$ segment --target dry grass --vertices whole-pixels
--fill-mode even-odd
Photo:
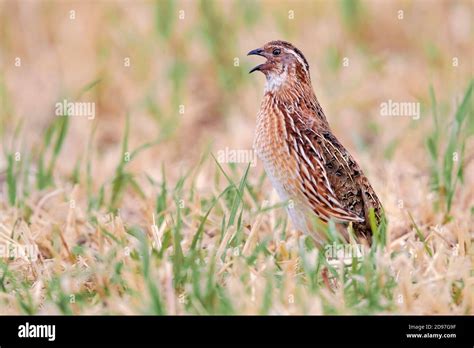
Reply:
[[[474,201],[474,161],[472,96],[473,6],[471,1],[404,1],[236,2],[100,1],[96,2],[28,1],[0,1],[0,244],[14,249],[16,245],[38,245],[38,260],[21,257],[0,258],[0,314],[137,314],[142,313],[165,314],[299,314],[364,313],[465,314],[474,312],[472,253]],[[246,58],[245,53],[274,38],[289,40],[302,49],[310,63],[313,83],[335,133],[357,158],[385,206],[389,224],[381,233],[388,241],[377,243],[362,260],[348,266],[330,265],[306,238],[293,230],[261,167],[215,162],[220,150],[251,149],[255,119],[263,89],[263,77],[246,75],[256,60]],[[63,100],[96,102],[96,118],[54,116],[54,104]],[[421,103],[421,119],[380,116],[380,103],[388,100]],[[329,266],[333,287],[328,289],[320,277],[323,265]],[[464,117],[457,133],[455,120],[456,114]],[[436,151],[426,145],[431,138]],[[295,19],[288,19],[289,11],[294,11]],[[16,57],[21,58],[21,66],[15,66]],[[436,103],[430,93],[430,85],[435,93]],[[454,151],[460,160],[452,162]],[[403,9],[404,19],[396,18]],[[130,68],[123,64],[130,57]]]

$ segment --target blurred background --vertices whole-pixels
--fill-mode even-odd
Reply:
[[[146,157],[147,170],[159,169],[161,161],[169,163],[192,159],[199,155],[211,139],[216,147],[226,146],[244,148],[251,146],[256,115],[263,92],[264,77],[246,74],[259,61],[246,55],[247,51],[279,38],[290,41],[302,50],[310,63],[314,87],[332,126],[347,146],[369,146],[377,141],[374,151],[384,151],[393,141],[398,141],[395,152],[405,153],[402,139],[407,127],[420,127],[428,120],[429,84],[441,95],[452,98],[461,96],[472,74],[472,1],[191,1],[1,1],[0,5],[0,47],[1,135],[6,140],[21,120],[25,139],[32,146],[42,137],[42,132],[54,119],[54,104],[66,98],[75,101],[82,88],[95,81],[99,82],[78,100],[96,102],[96,120],[72,120],[65,144],[64,161],[58,161],[58,170],[70,171],[84,149],[85,142],[95,125],[97,129],[95,141],[105,171],[109,161],[115,161],[128,111],[131,117],[130,141],[135,144],[164,135],[170,141]],[[422,119],[418,122],[397,118],[379,117],[379,104],[389,99],[404,101],[420,101],[424,107]],[[15,66],[15,58],[21,58],[21,67]],[[453,57],[458,58],[459,66],[453,67]],[[343,66],[343,57],[348,57],[348,66]],[[184,113],[180,113],[179,105],[184,105]],[[131,66],[124,66],[127,58]]]
[[[70,175],[91,144],[95,190],[114,173],[124,134],[126,114],[130,115],[129,143],[131,148],[156,140],[160,144],[139,155],[130,165],[133,171],[159,176],[163,162],[170,168],[188,168],[196,164],[203,152],[226,148],[251,149],[256,116],[263,93],[264,76],[246,74],[259,60],[245,55],[248,51],[276,39],[288,40],[301,49],[310,63],[314,88],[336,135],[364,164],[366,171],[378,170],[381,178],[385,175],[383,161],[398,162],[398,167],[428,165],[423,136],[431,124],[429,88],[431,84],[441,103],[441,117],[448,118],[459,103],[472,76],[473,6],[472,1],[350,1],[206,1],[2,1],[0,5],[0,131],[3,147],[17,139],[14,147],[34,156],[41,150],[45,131],[57,118],[54,113],[56,103],[65,100],[94,102],[96,116],[92,121],[82,117],[71,119],[54,171],[57,176]],[[380,116],[380,103],[388,101],[421,102],[421,119]]]

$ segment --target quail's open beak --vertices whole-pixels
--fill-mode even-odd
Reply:
[[[255,49],[247,53],[249,54],[246,55],[258,55],[264,57],[266,57],[264,53],[264,50],[260,48],[256,49]],[[264,63],[254,67],[251,71],[250,69],[249,74],[255,71],[261,71],[262,66],[266,63]]]

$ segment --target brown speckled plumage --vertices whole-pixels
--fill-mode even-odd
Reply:
[[[322,109],[313,91],[311,84],[308,64],[302,53],[289,43],[281,41],[272,41],[260,49],[254,50],[248,53],[266,57],[267,61],[253,69],[263,72],[266,77],[265,93],[257,119],[257,126],[254,147],[263,164],[269,178],[282,199],[291,201],[292,205],[288,210],[295,227],[314,237],[319,243],[324,239],[313,227],[311,216],[316,214],[324,223],[332,219],[344,226],[352,221],[355,234],[371,242],[371,232],[368,215],[370,208],[374,208],[377,219],[382,215],[382,206],[372,187],[355,160],[332,133]]]

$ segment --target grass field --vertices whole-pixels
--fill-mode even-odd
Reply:
[[[163,1],[0,1],[0,314],[368,314],[391,313],[426,314],[474,314],[473,232],[474,216],[473,11],[473,1]],[[257,111],[263,94],[264,77],[247,73],[257,62],[245,53],[275,38],[290,41],[303,51],[309,62],[315,91],[335,134],[357,159],[385,207],[388,224],[374,229],[376,242],[362,257],[346,262],[327,259],[323,250],[317,250],[311,240],[292,228],[285,211],[251,150]],[[420,113],[401,117],[385,115],[380,108],[388,102],[417,104]],[[78,116],[56,105],[79,101],[93,107],[93,114]],[[326,227],[329,245],[339,244],[332,225]],[[330,286],[321,277],[327,267]],[[239,154],[250,155],[239,162]]]

